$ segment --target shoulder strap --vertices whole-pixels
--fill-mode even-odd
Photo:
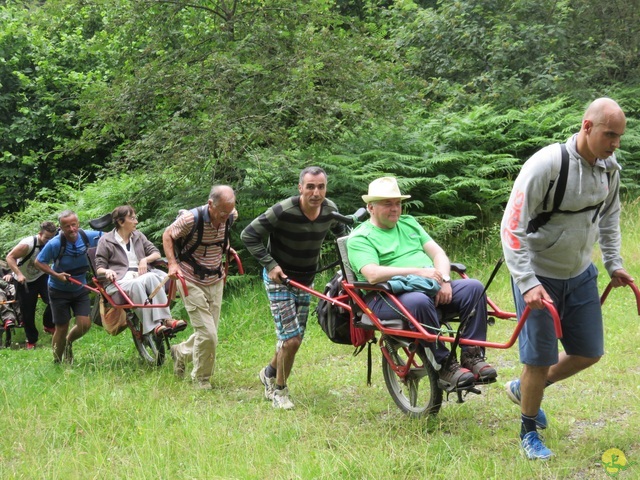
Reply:
[[[54,263],[57,266],[60,260],[63,256],[66,250],[67,240],[65,236],[62,233],[60,236],[60,249],[57,257]],[[83,229],[78,229],[78,232],[84,243],[86,251],[88,251],[90,245],[90,241],[86,233]]]
[[[37,235],[33,235],[33,246],[27,255],[26,255],[17,262],[17,265],[20,266],[24,264],[31,258],[35,251],[38,246],[37,243]]]
[[[66,249],[67,241],[65,236],[61,233],[60,236],[60,249],[58,254],[54,263],[54,265],[58,265],[60,260],[64,254]]]
[[[183,248],[187,248],[186,247],[192,239],[195,233],[197,232],[196,240],[191,247],[187,249],[183,254],[187,256],[191,256],[195,251],[202,241],[204,224],[204,207],[198,207],[191,210],[194,216],[194,224],[191,230],[187,236],[184,241]]]
[[[553,211],[558,211],[563,199],[566,189],[567,181],[568,177],[569,161],[569,154],[566,147],[566,144],[562,143],[560,144],[561,152],[561,166],[557,182],[556,190],[554,196]]]
[[[536,217],[529,221],[526,232],[531,233],[536,232],[539,228],[548,223],[553,213],[561,211],[559,207],[562,203],[566,188],[568,176],[569,164],[569,154],[564,143],[560,143],[561,157],[561,162],[559,174],[555,179],[550,180],[548,188],[543,201],[543,211]],[[552,210],[547,210],[547,205],[548,197],[553,186],[557,181],[557,185],[554,195]]]

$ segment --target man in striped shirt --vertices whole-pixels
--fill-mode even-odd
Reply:
[[[179,281],[178,285],[185,307],[188,312],[194,332],[185,342],[171,346],[171,353],[174,360],[174,373],[180,377],[184,376],[187,361],[193,361],[191,377],[196,388],[208,390],[212,388],[210,381],[215,365],[215,357],[218,338],[217,334],[224,282],[223,256],[228,245],[228,230],[237,217],[235,206],[235,193],[231,187],[224,185],[214,185],[206,205],[182,213],[163,233],[163,246],[168,265],[168,274],[174,277],[179,273],[184,276],[188,292],[186,297]]]
[[[265,398],[272,401],[274,408],[290,409],[294,406],[290,399],[286,383],[305,332],[310,302],[310,294],[283,286],[283,280],[289,278],[306,285],[312,285],[317,268],[322,244],[329,229],[336,235],[344,235],[344,226],[334,220],[331,214],[337,210],[336,204],[326,198],[327,178],[325,171],[319,167],[307,167],[300,174],[298,188],[299,194],[276,204],[255,219],[242,231],[241,238],[248,250],[264,268],[263,278],[275,323],[277,340],[275,354],[267,366],[260,371],[259,377],[265,388]]]

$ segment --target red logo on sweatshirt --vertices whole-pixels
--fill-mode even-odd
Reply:
[[[519,223],[525,196],[523,192],[519,191],[515,193],[509,214],[506,228],[503,231],[503,242],[510,248],[515,250],[521,248],[520,240],[512,232],[518,228]]]

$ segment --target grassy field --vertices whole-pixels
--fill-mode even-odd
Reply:
[[[256,374],[273,352],[274,335],[266,298],[260,284],[246,284],[229,288],[225,297],[213,391],[201,392],[173,376],[171,359],[158,369],[142,366],[128,332],[112,338],[97,326],[74,345],[75,365],[53,365],[48,335],[43,335],[40,348],[29,352],[22,348],[0,349],[1,400],[0,441],[0,478],[85,479],[378,479],[601,479],[608,478],[601,460],[603,453],[614,447],[624,452],[629,468],[618,473],[617,478],[640,478],[640,321],[631,291],[615,290],[605,305],[606,356],[594,367],[547,390],[544,405],[551,424],[544,438],[557,456],[546,462],[527,461],[519,452],[519,410],[504,394],[504,382],[520,375],[517,348],[488,351],[489,361],[499,369],[499,382],[482,388],[483,394],[458,405],[452,397],[435,418],[412,420],[400,413],[386,390],[380,367],[380,351],[373,349],[373,385],[366,386],[366,354],[353,358],[351,348],[329,343],[313,318],[289,383],[295,411],[275,411],[265,399]],[[469,247],[450,256],[469,265],[472,275],[485,282],[500,251],[494,244]],[[624,216],[624,256],[628,270],[640,279],[638,204],[627,206]],[[501,307],[513,310],[505,266],[488,293]],[[489,332],[491,340],[505,342],[514,328],[513,322],[499,321]],[[24,342],[23,332],[19,331],[13,340]],[[177,340],[187,338],[188,329]]]

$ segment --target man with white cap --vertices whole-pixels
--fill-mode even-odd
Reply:
[[[411,195],[401,195],[396,179],[392,177],[381,177],[370,183],[368,194],[362,196],[371,218],[360,225],[351,233],[347,242],[348,258],[359,280],[374,284],[387,281],[396,276],[415,275],[437,281],[440,287],[435,295],[430,296],[421,291],[409,291],[397,295],[409,312],[432,332],[440,328],[436,306],[445,313],[456,312],[467,321],[461,338],[486,340],[487,312],[483,285],[475,279],[450,280],[450,261],[444,251],[411,215],[402,215],[402,201]],[[498,372],[484,360],[484,351],[476,346],[463,346],[459,364],[455,358],[448,362],[449,351],[442,342],[429,342],[435,361],[440,365],[439,374],[440,385],[450,391],[467,389],[477,382],[487,383],[495,380]],[[368,305],[376,316],[381,319],[397,318],[398,314],[390,305],[383,294],[372,292],[366,298]]]

